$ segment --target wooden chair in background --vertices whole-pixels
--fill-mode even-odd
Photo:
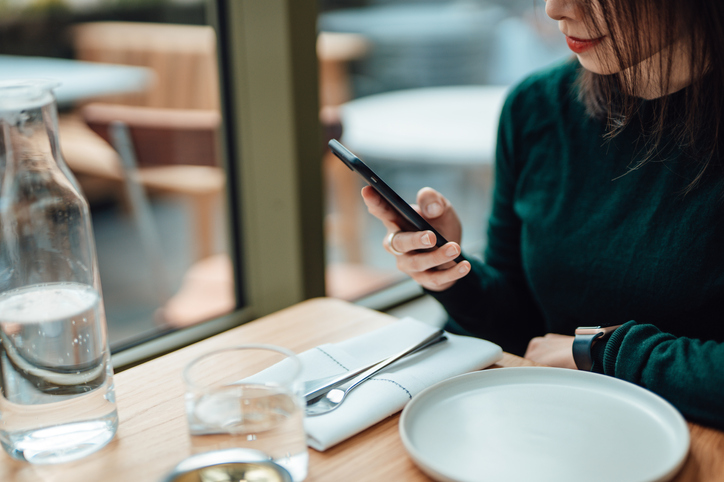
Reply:
[[[147,91],[104,98],[103,102],[82,107],[79,115],[61,120],[61,134],[65,127],[66,138],[75,142],[92,144],[100,152],[100,143],[91,140],[94,133],[110,144],[108,124],[118,120],[129,126],[138,161],[140,184],[152,193],[184,195],[192,200],[197,259],[213,254],[213,231],[210,227],[213,199],[218,198],[224,187],[224,176],[218,160],[216,138],[220,124],[215,32],[211,27],[204,26],[125,22],[93,22],[75,25],[71,32],[75,54],[79,60],[146,67],[153,71],[156,80]],[[65,157],[71,169],[78,172],[91,191],[94,179],[103,183],[122,174],[121,163],[113,149],[100,157],[104,167],[92,166],[93,159],[84,159],[82,149],[71,146]],[[79,121],[90,127],[85,131]]]
[[[221,117],[216,111],[198,110],[164,109],[108,104],[90,104],[80,109],[81,117],[93,132],[112,146],[117,153],[122,167],[122,176],[129,207],[141,238],[160,308],[157,314],[158,322],[173,326],[186,326],[227,313],[235,307],[232,267],[227,254],[216,252],[214,236],[219,230],[214,221],[220,221],[225,178],[217,157],[217,134]],[[148,193],[181,195],[191,200],[192,218],[190,238],[195,250],[193,263],[184,275],[180,289],[173,293],[164,261],[164,251],[148,199]]]
[[[216,37],[213,29],[208,26],[126,22],[93,22],[75,25],[72,30],[73,45],[77,60],[147,67],[152,69],[156,76],[156,82],[145,92],[109,98],[105,101],[120,104],[162,108],[219,110],[218,73],[216,55]]]
[[[149,219],[148,195],[167,195],[182,196],[191,202],[191,238],[194,250],[191,267],[184,276],[180,290],[166,299],[159,311],[161,322],[176,326],[193,324],[231,311],[235,304],[231,264],[226,253],[218,253],[215,221],[224,218],[219,213],[224,204],[219,201],[225,189],[225,177],[218,158],[217,134],[220,125],[218,79],[215,33],[211,27],[203,26],[124,22],[95,22],[75,25],[71,32],[76,58],[80,60],[146,67],[154,72],[155,82],[144,92],[105,97],[102,102],[86,105],[73,115],[61,119],[60,126],[64,157],[87,191],[103,191],[110,181],[121,184],[114,189],[125,194],[124,199],[131,210],[150,258],[157,257],[155,223]],[[111,125],[123,125],[128,138],[125,147],[111,137]],[[208,291],[210,280],[215,280],[216,288]],[[118,151],[128,147],[125,160]],[[163,269],[150,263],[156,272]]]
[[[214,254],[214,234],[216,230],[213,225],[220,203],[220,198],[225,187],[225,175],[219,164],[217,144],[217,135],[220,124],[219,112],[211,110],[197,110],[165,109],[95,103],[84,106],[80,111],[82,119],[96,134],[118,150],[117,146],[111,136],[110,126],[115,122],[120,122],[128,128],[136,163],[138,183],[151,193],[181,195],[191,200],[192,216],[192,237],[195,248],[195,259],[199,260]],[[125,167],[125,177],[131,174]]]

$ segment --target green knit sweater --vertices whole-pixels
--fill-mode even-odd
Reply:
[[[499,130],[492,212],[484,261],[472,259],[473,271],[447,291],[431,294],[440,301],[462,331],[494,341],[510,352],[523,354],[530,338],[548,333],[572,334],[577,326],[625,324],[607,341],[594,346],[594,370],[644,386],[672,402],[687,418],[724,429],[724,211],[721,176],[709,176],[694,191],[683,194],[699,166],[675,147],[638,169],[630,170],[643,156],[640,123],[635,121],[611,141],[604,139],[605,123],[587,116],[574,88],[578,62],[568,62],[530,77],[512,91],[503,108]],[[652,102],[642,102],[642,119],[650,118]],[[673,94],[672,102],[683,101],[683,92]]]

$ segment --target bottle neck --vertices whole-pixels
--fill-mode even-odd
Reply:
[[[75,180],[66,167],[59,149],[57,112],[54,101],[42,105],[10,113],[4,112],[0,121],[2,129],[2,151],[5,166],[2,186],[3,190],[14,177],[24,172],[42,173],[53,178],[62,184],[69,184],[76,188]]]
[[[19,162],[44,158],[55,163],[57,139],[57,122],[52,111],[52,105],[45,106],[29,109],[14,113],[9,118],[10,122],[5,122],[4,129],[6,149]]]

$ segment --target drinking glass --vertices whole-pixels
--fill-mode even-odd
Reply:
[[[183,375],[186,386],[185,402],[193,452],[197,453],[235,448],[253,449],[264,453],[274,462],[287,470],[295,482],[303,481],[307,476],[308,456],[303,420],[304,414],[304,402],[302,396],[301,363],[294,353],[283,348],[269,345],[245,345],[221,349],[201,356],[190,363],[185,369]]]

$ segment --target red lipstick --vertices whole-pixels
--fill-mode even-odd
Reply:
[[[573,37],[566,36],[566,40],[569,48],[574,52],[579,54],[591,49],[596,46],[602,41],[604,37],[593,39],[581,39]]]

